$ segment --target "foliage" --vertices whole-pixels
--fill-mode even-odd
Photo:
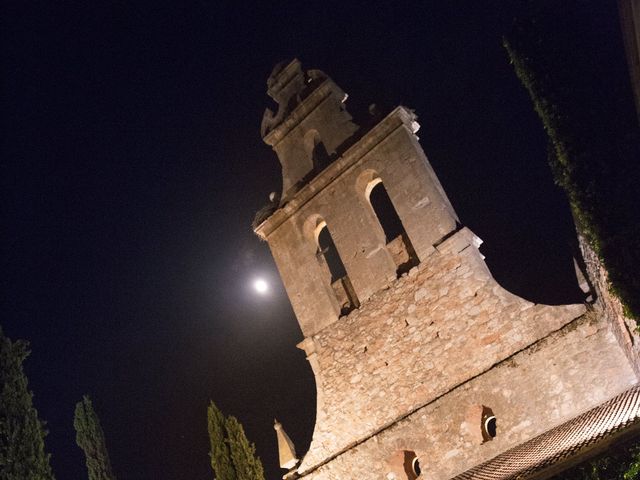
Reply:
[[[28,389],[28,382],[23,370],[23,362],[29,354],[28,343],[21,340],[13,342],[5,336],[0,326],[0,477],[4,480],[53,480],[54,476],[49,463],[50,455],[45,452],[44,440],[46,433],[43,422],[38,419],[37,412],[32,403],[33,394]]]
[[[566,191],[577,227],[598,255],[608,272],[612,293],[619,298],[629,317],[640,319],[640,277],[636,274],[640,263],[640,224],[638,217],[637,185],[639,181],[638,162],[640,155],[640,137],[619,32],[605,29],[607,23],[590,11],[589,2],[536,0],[526,3],[526,13],[516,21],[512,30],[504,39],[504,44],[518,77],[527,90],[549,137],[551,146],[550,162],[556,182]]]
[[[272,215],[277,209],[277,204],[270,202],[269,204],[265,205],[259,209],[254,218],[252,222],[252,229],[254,230]]]
[[[237,480],[264,480],[264,473],[262,464],[259,458],[255,456],[255,445],[249,442],[245,434],[243,427],[235,417],[229,416],[225,423],[231,455],[237,475]]]
[[[208,409],[208,427],[211,446],[211,464],[217,480],[264,480],[264,473],[262,464],[259,458],[255,456],[255,445],[248,441],[243,428],[239,421],[232,416],[226,418],[214,403],[210,402]]]
[[[105,436],[98,417],[94,409],[91,400],[86,394],[82,401],[78,402],[75,407],[74,426],[76,433],[76,441],[79,447],[84,451],[89,480],[116,480],[114,475],[106,446]]]
[[[211,449],[210,456],[212,469],[214,470],[216,480],[236,480],[236,475],[228,444],[225,440],[226,435],[225,422],[225,417],[212,400],[207,408],[209,440],[210,438]]]
[[[550,480],[640,480],[640,440],[636,439],[635,441],[616,445],[608,450],[605,454],[584,463],[578,465],[554,477]]]

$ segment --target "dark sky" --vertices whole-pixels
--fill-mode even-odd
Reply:
[[[302,453],[307,449],[315,418],[315,386],[303,352],[294,347],[302,338],[267,248],[251,231],[253,215],[281,185],[277,156],[259,139],[262,110],[271,104],[264,90],[274,63],[297,56],[306,68],[321,68],[350,94],[348,108],[361,112],[371,103],[408,105],[419,114],[421,142],[462,221],[486,242],[482,249],[497,280],[513,291],[537,302],[560,303],[579,300],[571,263],[573,229],[564,195],[553,183],[546,161],[546,138],[524,90],[520,87],[500,43],[516,12],[515,2],[306,2],[130,1],[92,2],[4,2],[1,13],[2,87],[2,325],[8,337],[29,339],[33,351],[25,365],[38,412],[48,423],[47,445],[58,480],[87,478],[82,453],[76,446],[72,424],[74,404],[86,393],[90,394],[103,424],[115,472],[120,480],[213,479],[207,454],[206,409],[209,398],[242,421],[264,462],[269,479],[279,478],[273,418],[279,418]],[[618,43],[615,1],[591,2],[603,34]],[[272,280],[272,294],[260,298],[251,289],[251,280],[260,274]]]

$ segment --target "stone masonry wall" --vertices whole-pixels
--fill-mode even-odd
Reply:
[[[585,312],[584,305],[550,306],[533,304],[506,291],[494,281],[475,245],[477,238],[467,229],[463,229],[441,244],[432,255],[388,288],[375,294],[359,309],[329,326],[304,342],[314,370],[318,392],[318,407],[316,425],[311,446],[299,470],[303,473],[365,439],[462,384],[490,369],[496,364],[565,326]],[[576,369],[576,375],[582,375],[581,369]],[[574,394],[570,387],[567,394]]]
[[[559,330],[499,363],[485,373],[467,381],[375,435],[363,441],[303,477],[315,480],[407,480],[402,470],[394,469],[393,460],[399,451],[408,450],[417,453],[423,474],[418,478],[429,480],[446,480],[560,424],[636,384],[635,377],[606,322],[595,314],[589,313],[571,322]],[[471,434],[466,414],[472,405],[483,405],[491,408],[497,419],[497,436],[481,445]],[[370,415],[375,415],[374,409],[366,409]]]
[[[367,299],[376,292],[387,287],[396,277],[396,266],[386,244],[385,234],[366,193],[367,187],[374,178],[381,180],[418,258],[423,259],[434,253],[433,245],[456,229],[456,216],[413,132],[416,116],[402,107],[398,107],[292,197],[256,228],[256,232],[267,240],[301,328],[305,337],[310,337],[338,319],[340,312],[333,290],[317,258],[318,245],[316,236],[318,223],[325,223],[360,303],[366,303]]]

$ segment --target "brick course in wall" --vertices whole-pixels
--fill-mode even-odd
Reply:
[[[395,452],[403,450],[415,451],[420,459],[422,474],[420,478],[438,480],[450,478],[558,425],[625,390],[636,383],[635,377],[607,324],[592,314],[586,314],[494,366],[483,374],[468,380],[384,429],[353,446],[303,477],[316,480],[361,479],[406,479],[401,472],[393,471],[390,462]],[[497,433],[496,438],[479,445],[468,431],[465,414],[472,405],[485,405],[491,408],[497,418]]]

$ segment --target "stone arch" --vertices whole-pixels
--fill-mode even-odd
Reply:
[[[382,180],[378,172],[373,169],[369,168],[364,170],[357,176],[355,184],[356,190],[358,194],[362,196],[368,201],[371,190],[376,184],[381,182]]]
[[[315,235],[317,228],[323,223],[327,224],[321,214],[315,213],[308,216],[307,217],[302,224],[301,230],[305,239],[305,240],[315,242]]]
[[[314,214],[307,218],[303,225],[302,230],[306,241],[310,246],[310,250],[315,252],[317,262],[320,267],[322,273],[322,277],[327,283],[331,284],[331,273],[329,267],[322,256],[319,255],[320,246],[318,240],[321,230],[326,227],[326,222],[322,216],[318,214]]]
[[[394,205],[388,194],[381,177],[375,170],[369,169],[361,173],[356,180],[356,189],[370,207],[381,228],[385,245],[396,265],[398,276],[419,263],[418,257]]]

